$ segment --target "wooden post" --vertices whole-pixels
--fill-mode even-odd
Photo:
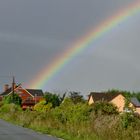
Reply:
[[[15,82],[15,77],[13,75],[12,87],[12,96],[13,100],[12,98],[14,104],[14,94]]]

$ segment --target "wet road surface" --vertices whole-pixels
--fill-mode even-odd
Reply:
[[[43,134],[37,133],[29,129],[14,125],[4,121],[0,119],[0,140],[58,140],[58,139],[51,136],[50,136]]]

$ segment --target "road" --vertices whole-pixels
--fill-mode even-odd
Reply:
[[[12,124],[6,122],[2,120],[0,120],[0,140],[57,140],[59,139],[43,134],[37,133],[29,129],[18,126],[16,126]]]

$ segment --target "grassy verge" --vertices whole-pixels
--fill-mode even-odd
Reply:
[[[0,110],[0,118],[7,121],[20,126],[32,129],[38,132],[44,133],[45,134],[49,134],[57,137],[62,138],[66,140],[99,140],[99,138],[93,133],[90,135],[86,133],[86,130],[87,124],[82,123],[80,124],[74,125],[76,124],[64,124],[59,122],[53,117],[51,112],[43,113],[36,112],[32,111],[23,111],[19,108],[14,105],[4,105]]]
[[[80,105],[69,106],[61,106],[57,108],[51,110],[47,112],[40,112],[28,111],[23,111],[18,107],[12,104],[8,105],[3,105],[0,109],[0,118],[18,125],[38,131],[46,134],[50,134],[54,136],[62,138],[66,140],[133,140],[139,140],[140,136],[140,119],[132,114],[130,114],[126,113],[121,115],[119,114],[105,114],[101,112],[97,114],[95,114],[94,110],[92,110],[85,105],[80,104]]]

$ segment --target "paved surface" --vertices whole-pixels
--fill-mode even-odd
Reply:
[[[59,140],[50,136],[38,133],[35,132],[29,129],[20,127],[21,126],[16,126],[12,124],[6,122],[2,120],[0,120],[0,140]]]

